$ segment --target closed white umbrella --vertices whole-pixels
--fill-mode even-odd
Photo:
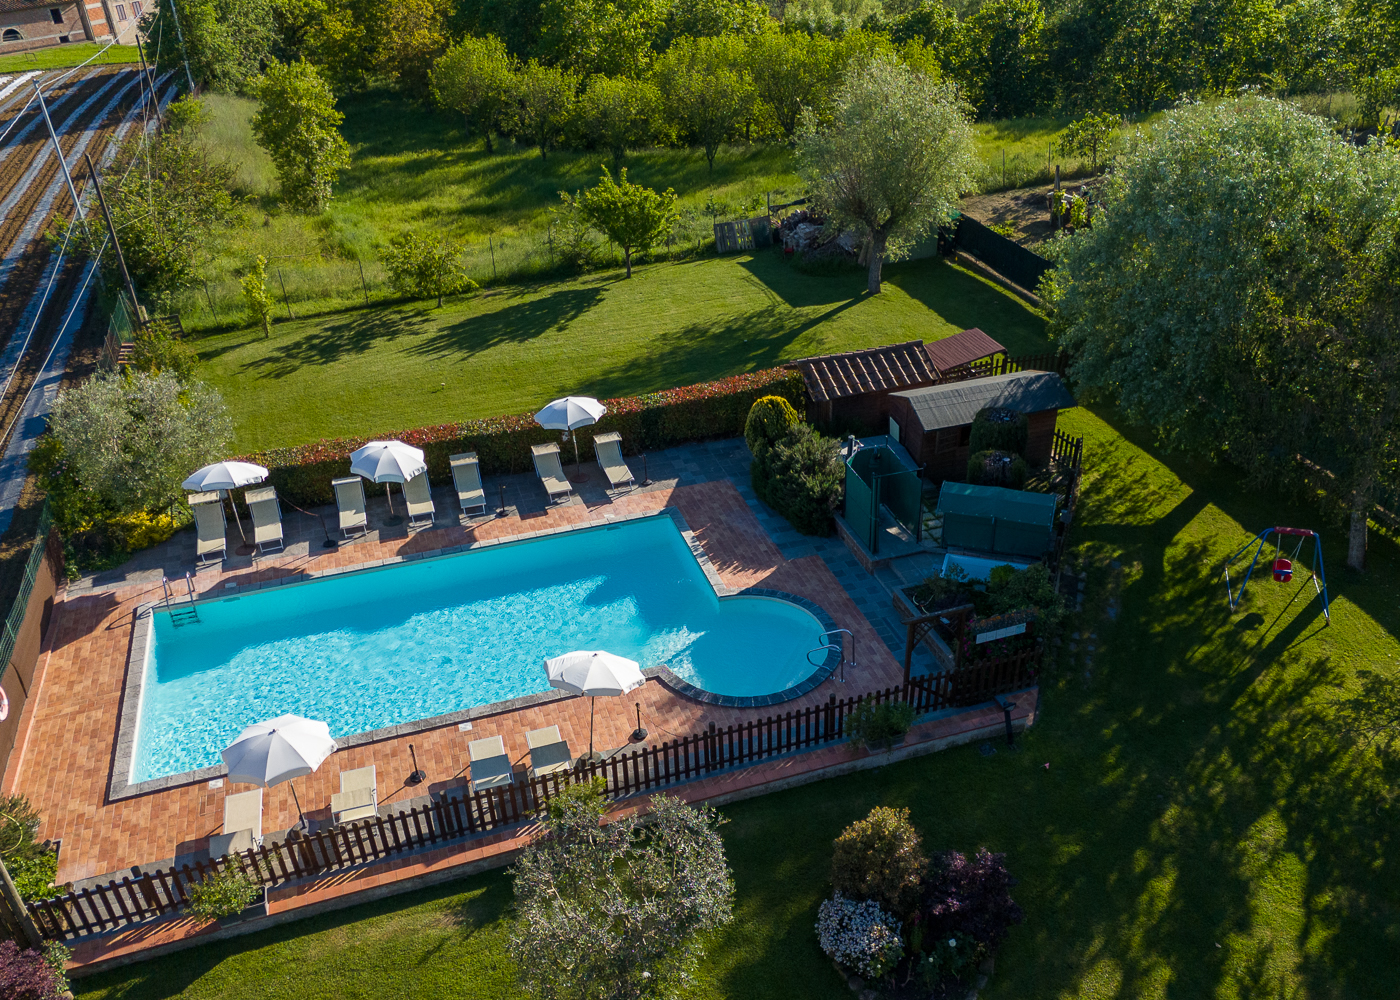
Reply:
[[[599,401],[591,397],[579,397],[572,396],[554,400],[535,415],[535,421],[543,428],[573,431],[580,427],[593,424],[607,412],[607,408]],[[574,439],[576,454],[576,471],[580,465],[577,437],[575,434]]]
[[[423,450],[397,441],[372,441],[351,454],[351,472],[377,483],[404,483],[427,470]],[[392,501],[386,486],[386,497],[392,517]]]
[[[645,685],[646,678],[635,661],[602,650],[596,651],[575,651],[544,660],[544,667],[551,687],[590,697],[590,742],[589,759],[594,759],[593,738],[594,700],[598,696],[620,696]]]
[[[227,491],[263,482],[269,473],[267,468],[251,463],[231,461],[220,462],[205,466],[189,476],[182,484],[182,488],[196,492]],[[246,540],[236,506],[230,497],[230,504],[240,531],[240,536]]]
[[[290,714],[246,727],[229,747],[220,753],[229,770],[228,780],[268,787],[314,772],[337,747],[330,735],[327,723]],[[303,823],[304,818],[293,784],[292,793]]]

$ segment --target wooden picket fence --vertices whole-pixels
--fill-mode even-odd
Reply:
[[[610,801],[654,791],[780,755],[799,752],[844,739],[845,719],[862,701],[911,703],[918,714],[972,704],[1034,683],[1037,649],[999,660],[985,661],[961,670],[912,679],[905,684],[840,700],[833,695],[824,703],[719,728],[712,723],[706,731],[624,753],[571,770],[472,793],[463,788],[441,794],[426,805],[269,844],[209,861],[155,869],[26,905],[44,937],[60,941],[100,934],[180,912],[189,905],[191,888],[210,875],[237,868],[265,886],[274,887],[371,864],[395,856],[469,839],[535,820],[547,811],[549,800],[568,785],[603,778]]]

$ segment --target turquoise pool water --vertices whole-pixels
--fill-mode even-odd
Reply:
[[[200,623],[174,628],[167,613],[157,612],[145,673],[131,780],[136,782],[220,763],[219,753],[244,726],[288,712],[326,721],[334,736],[345,736],[548,690],[541,660],[575,649],[607,649],[649,667],[664,663],[685,680],[711,692],[738,696],[771,694],[799,683],[815,671],[805,654],[817,645],[821,626],[811,613],[788,602],[756,597],[718,598],[671,518],[658,516],[439,558],[397,565],[199,604]]]

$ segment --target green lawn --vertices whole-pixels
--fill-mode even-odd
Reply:
[[[1066,429],[1086,435],[1090,469],[1075,540],[1091,574],[1083,628],[1098,633],[1091,670],[1080,653],[1064,656],[1043,689],[1041,722],[1022,739],[1022,752],[981,757],[972,746],[727,807],[724,834],[738,885],[736,922],[714,940],[693,992],[695,1000],[842,1000],[851,994],[816,948],[813,927],[835,832],[877,803],[910,807],[930,849],[1006,851],[1027,916],[1000,953],[987,1000],[1139,1000],[1183,998],[1381,998],[1400,994],[1400,876],[1396,873],[1397,758],[1384,741],[1358,741],[1360,730],[1400,717],[1399,564],[1394,543],[1377,537],[1364,577],[1343,570],[1341,533],[1274,496],[1245,489],[1229,470],[1164,459],[1116,427],[1114,415],[1080,410],[1062,416]],[[437,889],[324,916],[78,982],[83,1000],[326,998],[515,998],[505,927],[511,895],[506,874],[490,873]],[[1334,624],[1326,629],[1312,594],[1259,580],[1239,613],[1228,614],[1217,562],[1264,525],[1315,524],[1327,533]]]
[[[0,56],[0,73],[10,73],[75,66],[84,62],[104,47],[98,43],[74,43],[65,45],[57,45],[30,52],[18,53]],[[138,46],[134,45],[110,45],[93,61],[92,65],[139,62]]]
[[[1043,321],[1039,315],[986,281],[935,259],[890,266],[884,292],[870,298],[861,271],[819,276],[799,273],[774,248],[764,253],[637,268],[629,281],[615,271],[557,283],[497,289],[438,308],[432,302],[361,310],[275,325],[270,340],[251,330],[207,337],[194,342],[204,360],[201,376],[222,391],[236,420],[238,450],[405,429],[440,422],[526,411],[565,394],[586,394],[604,398],[642,393],[772,366],[787,359],[915,339],[934,340],[976,324],[1016,353],[1043,350]]]

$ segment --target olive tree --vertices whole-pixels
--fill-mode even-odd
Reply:
[[[692,807],[673,797],[657,795],[645,820],[630,815],[602,827],[597,810],[574,798],[565,802],[545,821],[545,832],[526,847],[513,872],[517,919],[512,942],[523,988],[531,995],[552,1000],[634,1000],[671,995],[686,979],[702,953],[701,938],[732,920],[733,882],[717,827],[720,821],[712,809]]]
[[[1400,343],[1393,313],[1396,240],[1400,238],[1400,154],[1376,144],[1359,149],[1334,134],[1326,122],[1276,100],[1252,97],[1175,109],[1146,136],[1135,137],[1105,184],[1094,227],[1052,244],[1057,265],[1042,288],[1054,309],[1052,332],[1073,358],[1071,372],[1084,396],[1116,403],[1130,420],[1153,428],[1163,447],[1231,460],[1255,484],[1291,480],[1299,474],[1299,457],[1332,474],[1332,491],[1351,511],[1350,565],[1359,569],[1364,561],[1367,516],[1378,497],[1395,487],[1400,395],[1395,379]]]
[[[344,116],[335,107],[335,99],[330,88],[311,64],[301,61],[285,65],[274,62],[253,86],[259,105],[251,123],[255,139],[269,154],[277,170],[283,198],[294,207],[315,212],[321,211],[330,197],[332,186],[338,173],[350,164],[350,147],[338,130]]]
[[[809,182],[814,200],[840,225],[860,231],[866,242],[869,293],[880,293],[883,260],[903,252],[912,241],[951,216],[961,193],[971,188],[978,161],[967,111],[950,85],[937,82],[890,57],[882,56],[851,72],[834,96],[831,125],[823,127],[814,113],[805,110],[798,140],[799,168]]]
[[[672,189],[659,193],[652,189],[628,182],[625,167],[616,182],[605,167],[600,182],[578,198],[578,207],[584,219],[607,236],[623,250],[627,277],[632,276],[632,253],[645,252],[665,237],[679,217],[675,209],[676,195]]]
[[[232,423],[219,393],[201,382],[184,382],[171,370],[154,374],[101,372],[57,397],[49,418],[49,429],[60,444],[64,463],[83,489],[101,495],[118,512],[157,511],[183,499],[182,482],[193,471],[221,457],[232,436]]]
[[[514,62],[501,40],[489,35],[483,38],[468,36],[452,47],[438,59],[431,72],[431,87],[434,98],[439,106],[453,110],[464,116],[468,133],[483,136],[487,154],[492,152],[492,134],[499,130],[512,91]]]

